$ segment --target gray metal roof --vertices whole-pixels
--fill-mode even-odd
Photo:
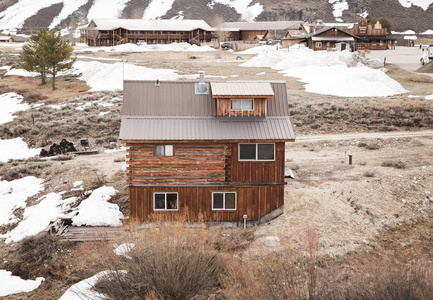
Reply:
[[[211,31],[212,29],[205,21],[201,20],[153,20],[131,19],[94,19],[89,23],[89,27],[92,22],[97,26],[90,29],[107,30],[113,30],[119,28],[123,28],[129,30],[135,30],[158,31],[190,31],[198,28],[203,29],[207,31]]]
[[[298,24],[302,23],[302,21],[271,21],[269,22],[226,22],[218,26],[218,28],[225,29],[231,31],[237,31],[241,30],[245,31],[250,30],[285,30],[289,28]]]
[[[212,96],[237,96],[241,95],[250,96],[273,96],[274,92],[269,82],[211,82],[211,88]]]
[[[341,41],[339,42],[348,41],[355,41],[355,39],[353,37],[349,36],[314,36],[313,38],[312,36],[312,41]]]
[[[196,95],[194,87],[195,81],[160,81],[160,86],[155,86],[155,81],[134,81],[126,80],[124,83],[124,100],[122,114],[130,116],[216,116],[216,102],[211,93],[207,95]],[[268,116],[289,116],[289,111],[286,87],[285,82],[253,81],[256,85],[264,82],[271,85],[274,95],[272,101],[267,101],[267,110]]]
[[[157,117],[145,116],[141,117],[133,116],[123,116],[120,131],[120,139],[124,140],[190,140],[291,140],[296,138],[289,117],[264,117],[260,118],[242,117],[223,117],[219,118],[215,117]]]

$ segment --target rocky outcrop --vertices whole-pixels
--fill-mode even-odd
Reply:
[[[51,146],[50,147],[48,151],[44,149],[41,150],[40,155],[40,156],[45,157],[53,156],[57,155],[64,154],[71,152],[77,152],[77,150],[72,142],[67,141],[66,139],[62,139],[59,145],[55,143]]]

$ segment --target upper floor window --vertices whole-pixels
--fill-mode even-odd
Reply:
[[[213,192],[212,195],[212,209],[215,210],[236,210],[236,193],[234,192]]]
[[[254,99],[248,98],[242,98],[238,99],[231,99],[231,110],[238,110],[243,111],[254,110]]]
[[[178,193],[154,193],[154,210],[157,211],[174,211],[178,210]]]
[[[247,144],[239,144],[239,159],[240,161],[244,160],[249,161],[275,161],[275,143],[249,143]]]
[[[155,156],[159,157],[164,156],[173,156],[174,151],[173,146],[173,145],[156,145],[155,148]]]

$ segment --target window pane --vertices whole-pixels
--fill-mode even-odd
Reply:
[[[165,209],[165,194],[161,193],[156,193],[154,194],[155,202],[155,209]]]
[[[155,148],[155,156],[164,156],[164,145],[156,145]]]
[[[274,144],[258,144],[258,160],[274,160]]]
[[[177,194],[175,193],[168,193],[166,194],[167,200],[167,209],[177,209],[178,207]]]
[[[214,193],[213,196],[213,208],[216,209],[223,209],[223,193]]]
[[[239,146],[240,156],[239,156],[241,160],[244,159],[256,159],[256,144],[240,144]]]
[[[242,103],[240,99],[232,99],[231,102],[231,109],[234,110],[241,110],[241,103]]]
[[[234,209],[236,208],[235,193],[225,193],[225,209]]]
[[[254,101],[253,99],[242,99],[242,110],[252,110],[254,109],[253,105]]]
[[[165,156],[173,156],[173,145],[165,145]]]

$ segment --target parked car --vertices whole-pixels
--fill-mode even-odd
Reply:
[[[420,57],[420,62],[424,65],[430,62],[433,58],[433,45],[426,46],[428,47],[423,48],[423,52],[421,58]]]
[[[145,40],[138,40],[137,43],[137,45],[146,45],[147,44]]]
[[[222,43],[221,44],[221,49],[223,50],[227,50],[232,48],[231,45],[231,43],[229,42],[224,42]]]

